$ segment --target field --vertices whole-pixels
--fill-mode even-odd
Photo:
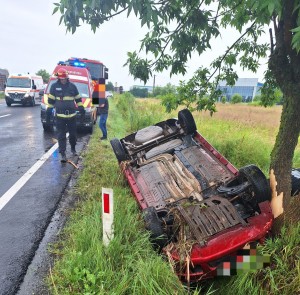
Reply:
[[[274,261],[272,267],[257,273],[250,272],[242,276],[212,281],[200,293],[201,285],[192,290],[185,287],[179,282],[170,265],[153,250],[149,241],[149,235],[144,229],[140,212],[123,177],[108,141],[99,141],[100,133],[98,128],[92,137],[87,150],[83,155],[83,169],[73,194],[79,199],[76,207],[70,214],[68,224],[61,234],[59,241],[49,249],[56,260],[48,278],[49,286],[53,294],[158,294],[282,294],[300,294],[299,283],[300,270],[299,257],[299,228],[284,228],[281,238],[271,240],[260,250],[265,254],[272,254]],[[238,168],[251,163],[258,165],[267,175],[269,163],[269,157],[276,135],[280,119],[280,107],[266,108],[242,105],[221,105],[217,106],[218,112],[211,117],[208,113],[193,113],[199,132]],[[108,135],[110,139],[114,137],[120,138],[136,130],[170,117],[177,117],[177,112],[166,114],[159,101],[154,99],[136,100],[125,94],[110,101],[110,111],[108,121]],[[114,188],[115,216],[114,227],[115,237],[107,248],[102,245],[102,230],[100,197],[102,187]],[[299,157],[299,149],[297,149],[295,166],[300,166]]]

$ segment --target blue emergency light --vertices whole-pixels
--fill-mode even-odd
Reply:
[[[79,67],[85,67],[86,65],[86,64],[82,62],[78,62],[76,61],[72,63],[74,64],[72,65]]]

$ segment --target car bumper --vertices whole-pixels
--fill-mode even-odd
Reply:
[[[255,242],[258,243],[263,243],[271,228],[273,221],[273,216],[270,203],[267,201],[259,204],[261,214],[248,218],[246,226],[240,224],[233,227],[212,237],[208,240],[206,245],[202,247],[198,244],[194,244],[191,251],[189,259],[189,263],[188,267],[186,261],[182,262],[180,259],[179,250],[174,249],[170,254],[176,266],[177,274],[182,281],[189,281],[194,282],[204,280],[208,278],[212,278],[218,275],[217,269],[222,268],[224,262],[230,262],[235,260],[240,250],[244,249],[245,246]]]
[[[94,124],[92,112],[86,112],[83,117],[80,113],[77,113],[76,116],[76,124],[77,128],[92,128]],[[51,118],[50,123],[47,123],[46,118],[46,107],[42,107],[41,110],[41,121],[44,125],[47,124],[50,126],[54,126],[52,125],[55,124],[53,115]]]
[[[8,103],[15,104],[24,104],[28,103],[32,101],[32,97],[31,96],[25,97],[18,97],[14,98],[6,96],[5,95],[5,99]]]
[[[84,116],[79,113],[76,114],[76,124],[78,128],[91,128],[93,125],[94,124],[92,112],[85,112]]]

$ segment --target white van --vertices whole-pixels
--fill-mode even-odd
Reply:
[[[29,104],[33,106],[37,103],[41,103],[41,99],[39,93],[41,89],[42,91],[44,85],[43,80],[41,76],[32,75],[28,74],[16,74],[14,75],[10,75],[7,79],[5,86],[5,98],[7,106],[11,106],[11,104],[20,104],[24,105]]]

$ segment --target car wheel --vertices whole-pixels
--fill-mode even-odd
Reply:
[[[120,162],[124,161],[128,159],[127,155],[119,139],[115,138],[111,140],[110,143],[117,159]]]
[[[6,100],[6,103],[9,108],[11,106],[11,102],[10,102]]]
[[[251,204],[255,207],[259,203],[266,201],[270,201],[271,199],[271,192],[269,183],[267,179],[263,173],[257,166],[253,165],[247,165],[249,166],[242,167],[239,171],[239,179],[243,181],[245,181],[245,180],[249,182],[252,188],[254,196],[251,199]]]
[[[195,133],[197,129],[192,113],[187,109],[184,109],[178,112],[178,119],[179,123],[183,129],[186,135]]]
[[[168,240],[167,236],[164,232],[162,227],[162,223],[158,216],[156,211],[154,207],[150,207],[143,210],[143,218],[145,223],[145,227],[150,233],[150,238],[155,247],[163,248],[166,244]]]
[[[35,98],[33,97],[31,102],[31,106],[34,107],[35,105]]]

